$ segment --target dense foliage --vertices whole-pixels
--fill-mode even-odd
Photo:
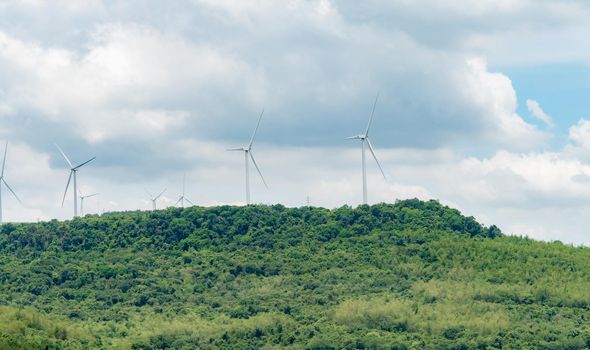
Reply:
[[[255,348],[330,349],[587,349],[590,345],[590,249],[505,236],[495,227],[484,228],[478,222],[434,201],[408,200],[391,204],[334,209],[264,206],[169,209],[160,211],[117,213],[80,218],[67,222],[54,221],[35,224],[6,224],[0,230],[0,349],[194,349],[198,348],[243,349]]]

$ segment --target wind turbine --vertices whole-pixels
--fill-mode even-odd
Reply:
[[[366,167],[365,144],[366,143],[381,172],[385,180],[387,181],[385,174],[376,156],[373,148],[369,138],[369,131],[372,123],[376,105],[380,94],[377,94],[367,126],[363,134],[361,134],[349,137],[346,139],[356,139],[361,141],[362,153],[362,172],[363,194],[363,204],[367,204],[367,190]]]
[[[177,204],[181,203],[181,205],[184,209],[184,202],[185,200],[190,204],[194,206],[194,203],[189,200],[189,199],[185,197],[185,191],[186,175],[183,175],[183,180],[182,193],[179,198],[175,205],[179,205]]]
[[[228,151],[244,151],[245,167],[245,174],[246,196],[246,204],[249,205],[250,203],[250,183],[249,164],[250,158],[262,180],[262,181],[266,188],[268,188],[267,184],[258,166],[252,153],[252,146],[264,112],[264,108],[261,113],[256,127],[248,145],[243,147],[237,148],[228,149]]]
[[[5,167],[7,155],[8,142],[6,142],[4,157],[2,165],[2,168],[0,176],[0,225],[4,224],[3,223],[2,210],[2,194],[1,190],[2,188],[2,184],[4,184],[7,188],[19,202],[19,203],[23,204],[22,203],[20,199],[8,184],[5,179]]]
[[[97,193],[95,193],[87,195],[83,195],[82,192],[79,192],[80,198],[80,204],[81,202],[80,209],[80,215],[83,216],[84,214],[84,200],[87,198],[93,197],[99,194]]]
[[[74,166],[66,155],[63,151],[59,146],[60,145],[55,144],[55,145],[62,155],[70,167],[70,172],[67,184],[65,189],[64,194],[62,201],[62,207],[63,207],[70,183],[73,176],[73,185],[74,207],[74,217],[78,217],[78,211],[77,202],[78,198],[77,181],[77,173],[80,168],[94,160],[97,157],[92,157],[92,158],[76,166]]]
[[[161,193],[154,197],[150,192],[146,190],[147,193],[150,197],[150,199],[152,203],[153,210],[156,210],[157,208],[156,203],[159,198],[166,192],[166,189],[164,189]]]

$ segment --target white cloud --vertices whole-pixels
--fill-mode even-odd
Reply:
[[[548,135],[541,132],[534,126],[525,122],[516,112],[517,101],[516,94],[508,77],[500,73],[493,73],[489,72],[485,61],[479,58],[473,58],[467,61],[467,73],[463,79],[465,85],[463,93],[467,94],[469,100],[478,106],[486,118],[486,129],[488,137],[502,144],[524,149],[530,149],[531,145],[540,145],[547,139]]]
[[[583,162],[590,163],[590,121],[585,119],[580,119],[577,123],[571,126],[568,134],[567,143],[564,149],[563,153],[572,159],[578,160]],[[590,183],[586,180],[588,174],[584,173],[575,175],[574,180],[580,183]]]
[[[547,114],[546,114],[537,101],[529,99],[527,99],[526,102],[527,107],[532,116],[543,122],[545,125],[551,128],[554,127],[554,124],[551,117]]]
[[[84,141],[87,145],[134,140],[157,137],[178,138],[182,135],[200,136],[211,140],[233,138],[245,127],[245,117],[236,117],[266,105],[275,123],[266,127],[274,143],[284,144],[302,143],[310,144],[332,143],[341,136],[320,137],[318,132],[308,132],[310,125],[316,125],[318,130],[334,126],[333,133],[348,133],[348,125],[357,124],[367,91],[384,90],[379,112],[393,117],[379,119],[381,139],[389,143],[383,146],[416,146],[439,147],[475,139],[511,149],[530,149],[546,141],[547,136],[516,114],[516,95],[509,78],[502,74],[489,72],[484,59],[442,52],[421,46],[402,33],[392,33],[375,26],[362,26],[346,22],[333,2],[290,1],[287,7],[268,1],[251,4],[204,1],[197,4],[213,11],[221,11],[222,21],[212,16],[215,31],[196,40],[181,33],[167,32],[149,25],[131,23],[97,24],[81,48],[71,49],[24,41],[0,31],[0,71],[10,78],[3,82],[7,107],[3,109],[17,115],[33,112],[32,123],[51,123],[53,127],[75,134],[71,141]],[[294,47],[285,49],[285,40],[293,40]],[[305,135],[295,141],[293,134]],[[269,29],[261,33],[259,26]],[[392,130],[389,136],[383,130]]]
[[[590,166],[574,159],[570,159],[559,153],[546,152],[540,153],[517,154],[499,150],[492,158],[482,160],[470,158],[462,162],[462,168],[469,173],[474,173],[476,177],[494,189],[494,195],[491,200],[500,202],[520,193],[520,201],[514,204],[519,205],[533,206],[537,205],[546,206],[562,206],[569,201],[573,206],[579,201],[590,201],[590,186],[574,181],[574,177],[580,174],[590,174]],[[475,195],[473,199],[486,200]],[[501,193],[509,189],[511,193]]]
[[[590,155],[590,120],[580,119],[576,125],[571,126],[569,130],[570,150],[579,152],[586,153]]]
[[[170,188],[162,205],[170,204],[179,191],[183,172],[187,172],[187,196],[199,204],[242,203],[244,190],[242,157],[223,151],[248,139],[259,109],[268,107],[254,151],[271,188],[267,191],[252,173],[253,198],[257,202],[303,205],[308,193],[313,204],[331,207],[360,203],[360,152],[341,139],[363,127],[375,92],[381,91],[372,137],[390,182],[384,182],[374,164],[369,163],[369,198],[372,203],[400,198],[436,198],[459,207],[489,224],[496,223],[511,232],[574,242],[588,242],[582,220],[588,216],[590,141],[590,122],[583,120],[570,128],[567,147],[545,152],[550,134],[525,121],[517,112],[517,93],[509,76],[493,68],[503,64],[579,60],[588,63],[588,5],[578,0],[562,3],[525,0],[478,1],[434,0],[425,3],[402,0],[357,2],[288,0],[157,2],[111,1],[73,2],[64,0],[48,4],[42,1],[2,1],[0,7],[0,97],[1,134],[16,141],[9,154],[9,179],[25,202],[24,208],[7,198],[6,217],[16,220],[70,216],[70,195],[63,210],[59,206],[68,173],[51,142],[59,139],[76,160],[96,154],[99,159],[80,174],[81,189],[102,194],[88,205],[88,211],[150,208],[143,187],[154,189]],[[552,119],[531,99],[526,103],[535,117],[550,126]]]
[[[146,134],[165,134],[182,125],[191,113],[187,110],[167,109],[160,107],[176,100],[202,99],[214,91],[219,93],[218,83],[223,81],[223,88],[244,89],[246,99],[255,98],[258,90],[255,85],[258,80],[246,65],[208,46],[196,46],[181,38],[166,36],[144,26],[102,26],[94,36],[87,52],[81,56],[64,49],[46,48],[20,41],[0,32],[0,60],[3,64],[2,70],[13,78],[6,82],[3,96],[6,101],[3,110],[16,114],[19,109],[32,109],[51,122],[63,124],[69,129],[81,135],[88,142],[97,142],[119,137],[134,137]]]
[[[416,197],[421,199],[438,198],[489,224],[497,224],[508,233],[525,234],[535,238],[580,243],[590,243],[581,221],[590,214],[590,181],[580,181],[580,177],[590,178],[590,166],[560,153],[529,153],[523,154],[501,151],[488,158],[462,157],[447,150],[378,149],[380,159],[390,181],[385,183],[375,164],[368,162],[369,201],[375,203]],[[100,196],[85,203],[86,213],[115,210],[149,209],[145,188],[155,192],[167,188],[165,198],[159,203],[159,207],[173,205],[181,190],[183,173],[187,178],[186,196],[198,205],[243,204],[244,192],[243,158],[226,151],[224,143],[189,142],[183,141],[177,145],[179,153],[183,151],[190,168],[181,170],[173,170],[144,179],[128,178],[124,172],[113,178],[113,171],[95,166],[84,167],[79,175],[79,186],[85,192],[99,192]],[[270,189],[265,189],[255,172],[251,172],[252,198],[257,203],[282,203],[289,206],[304,206],[308,194],[313,205],[336,207],[346,203],[354,206],[361,202],[360,150],[335,148],[277,148],[268,144],[256,144],[256,156],[261,169],[269,184]],[[5,217],[9,220],[29,220],[70,217],[72,209],[71,193],[67,196],[64,209],[60,205],[68,173],[65,165],[55,170],[49,165],[49,155],[37,153],[23,144],[11,143],[8,156],[7,180],[23,200],[23,207],[5,193]],[[289,170],[285,171],[285,160],[288,160]]]

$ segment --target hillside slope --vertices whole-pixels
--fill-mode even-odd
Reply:
[[[163,211],[118,213],[80,218],[69,222],[5,225],[0,230],[0,349],[247,349],[251,348],[334,349],[587,349],[590,345],[590,249],[503,236],[496,227],[487,228],[436,201],[407,200],[389,204],[330,210],[318,208],[289,209],[282,206],[264,206],[169,209]]]

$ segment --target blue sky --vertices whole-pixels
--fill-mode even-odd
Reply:
[[[159,206],[173,205],[180,194],[184,174],[187,178],[187,197],[199,205],[240,204],[244,202],[243,158],[224,149],[247,143],[261,108],[266,109],[254,150],[269,189],[252,173],[253,202],[302,206],[309,194],[312,204],[331,207],[361,203],[360,145],[344,138],[363,131],[375,94],[380,92],[371,138],[389,181],[384,181],[373,161],[368,164],[370,203],[389,202],[406,198],[438,199],[487,224],[496,224],[508,233],[573,243],[590,243],[586,219],[590,214],[590,118],[589,111],[590,6],[586,1],[495,0],[355,1],[333,0],[241,1],[227,0],[139,1],[0,1],[0,133],[10,144],[6,179],[23,199],[22,205],[4,193],[5,217],[18,222],[71,217],[72,193],[68,194],[64,209],[60,204],[69,170],[53,143],[58,142],[76,163],[96,154],[97,160],[80,172],[80,186],[83,193],[100,192],[84,205],[89,212],[143,209],[152,207],[144,189],[154,192],[167,188]]]
[[[569,127],[581,119],[590,119],[590,100],[586,97],[590,96],[590,71],[588,65],[580,62],[569,62],[526,67],[520,66],[493,67],[509,76],[519,97],[518,113],[527,117],[529,113],[526,104],[526,99],[534,99],[543,102],[543,109],[552,116],[556,127],[555,131],[556,135],[552,145],[559,148],[567,138]]]

